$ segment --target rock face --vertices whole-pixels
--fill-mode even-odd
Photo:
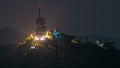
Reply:
[[[14,44],[18,43],[26,37],[26,35],[19,32],[10,27],[6,27],[0,30],[0,45],[10,44]]]

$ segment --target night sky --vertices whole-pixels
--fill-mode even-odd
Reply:
[[[36,27],[35,23],[36,19],[38,16],[38,8],[40,5],[41,9],[41,16],[45,18],[46,18],[47,24],[48,27],[53,28],[57,28],[61,31],[68,34],[80,36],[85,36],[93,34],[103,35],[108,36],[108,35],[113,36],[118,36],[120,35],[120,31],[118,31],[120,23],[118,22],[113,22],[113,11],[112,13],[113,8],[112,4],[112,0],[0,0],[0,29],[4,28],[4,27],[8,26],[12,27],[21,32],[28,34],[35,31],[35,27]]]

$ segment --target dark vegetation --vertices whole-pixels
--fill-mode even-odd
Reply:
[[[78,43],[71,43],[71,40],[77,38],[73,36],[64,35],[64,39],[62,41],[50,40],[46,41],[44,45],[39,47],[36,49],[29,49],[31,44],[29,44],[29,42],[25,45],[21,47],[16,48],[18,47],[15,44],[11,45],[1,46],[0,49],[0,56],[7,54],[6,56],[0,58],[3,58],[1,59],[0,60],[0,68],[119,68],[120,58],[120,50],[118,50],[114,47],[112,45],[112,48],[110,43],[104,44],[109,48],[105,49],[103,48],[98,46],[94,43],[90,42],[81,43],[79,40]]]

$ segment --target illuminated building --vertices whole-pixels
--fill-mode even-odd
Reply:
[[[24,41],[19,44],[21,46],[27,46],[31,49],[35,49],[40,46],[48,44],[51,44],[50,42],[48,43],[48,41],[54,41],[52,40],[61,41],[63,37],[59,31],[60,30],[52,29],[47,29],[46,25],[46,21],[44,17],[43,19],[40,14],[40,7],[38,11],[39,13],[38,14],[38,18],[36,20],[36,24],[37,28],[36,26],[36,32],[35,33],[31,33],[30,36],[27,37]]]

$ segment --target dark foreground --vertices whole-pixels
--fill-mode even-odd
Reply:
[[[119,62],[120,64],[120,52],[117,50],[109,51],[111,50],[105,50],[95,46],[90,46],[93,44],[88,43],[86,44],[79,46],[81,47],[71,46],[73,45],[63,47],[59,47],[59,49],[57,50],[53,48],[49,48],[48,46],[42,46],[37,49],[30,49],[26,51],[19,51],[19,49],[15,46],[17,45],[11,45],[1,46],[0,49],[0,68],[118,68],[120,67]]]

